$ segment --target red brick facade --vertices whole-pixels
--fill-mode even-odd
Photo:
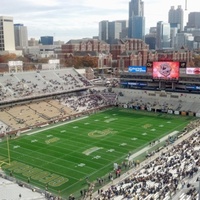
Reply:
[[[88,55],[98,57],[98,67],[111,67],[116,69],[119,71],[127,71],[129,66],[134,66],[132,65],[141,66],[146,66],[147,62],[148,61],[166,60],[165,59],[171,60],[186,61],[188,64],[192,59],[192,52],[188,50],[182,49],[179,51],[168,50],[167,52],[163,50],[164,51],[149,51],[149,47],[143,40],[137,39],[131,39],[117,40],[115,44],[108,44],[102,41],[95,39],[82,39],[78,40],[71,40],[62,46],[62,55],[66,54],[70,54],[72,55],[78,52],[90,52]]]

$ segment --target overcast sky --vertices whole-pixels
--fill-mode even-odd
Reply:
[[[86,37],[98,36],[98,23],[103,20],[107,20],[111,21],[118,20],[128,20],[128,10],[129,0],[1,0],[0,16],[9,16],[13,17],[15,23],[21,23],[28,27],[28,37],[29,39],[33,37],[38,39],[42,36],[54,36],[54,40],[61,40],[66,42],[71,39],[78,39]],[[168,12],[171,6],[176,6],[181,5],[185,10],[185,0],[144,0],[144,9],[146,21],[146,31],[152,26],[156,26],[157,21],[163,21],[167,22],[168,18]],[[199,0],[188,0],[187,6],[188,10],[185,13],[184,21],[187,22],[188,13],[196,11],[200,13]]]

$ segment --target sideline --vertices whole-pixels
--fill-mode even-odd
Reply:
[[[129,160],[133,160],[135,158],[148,151],[149,150],[150,150],[155,146],[158,144],[157,142],[157,144],[153,146],[149,146],[149,145],[138,151],[130,156]],[[174,131],[170,133],[161,138],[160,137],[160,142],[159,143],[163,142],[167,140],[169,136],[173,136],[179,133],[179,131]]]
[[[56,125],[50,126],[51,127],[48,126],[47,128],[43,128],[37,131],[32,132],[30,133],[25,134],[27,135],[33,135],[33,134],[41,132],[47,130],[57,127],[62,126],[66,124],[67,124],[77,121],[88,118],[90,116],[83,116],[85,117],[81,117],[77,119],[76,119],[66,122]]]

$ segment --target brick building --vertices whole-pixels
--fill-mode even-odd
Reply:
[[[112,55],[113,61],[113,65],[120,71],[126,71],[130,65],[146,65],[148,59],[148,55],[149,47],[143,40],[138,39],[134,39],[130,38],[132,39],[117,40],[115,44],[111,44],[110,51],[110,52]]]

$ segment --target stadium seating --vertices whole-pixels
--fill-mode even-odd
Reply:
[[[117,94],[121,94],[119,95],[118,96],[118,101],[119,105],[123,106],[124,104],[129,105],[136,106],[141,107],[139,106],[150,107],[151,109],[158,110],[164,110],[166,111],[171,110],[181,112],[185,112],[190,113],[188,112],[198,113],[200,110],[200,106],[199,95],[193,94],[172,93],[168,92],[168,93],[157,91],[153,91],[135,90],[125,89],[113,88],[112,90]]]
[[[104,99],[101,95],[93,94],[91,94],[87,92],[83,93],[78,93],[71,95],[67,95],[63,97],[60,100],[62,104],[68,107],[71,107],[75,112],[79,113],[85,111],[91,110],[96,108],[105,106],[106,104],[105,100]]]
[[[0,100],[2,102],[26,97],[41,96],[45,94],[52,94],[61,92],[65,91],[72,91],[81,89],[93,86],[89,81],[79,74],[78,74],[74,68],[68,68],[66,69],[54,70],[30,72],[7,74],[6,73],[1,77],[0,84],[1,85],[0,90],[1,97]]]

